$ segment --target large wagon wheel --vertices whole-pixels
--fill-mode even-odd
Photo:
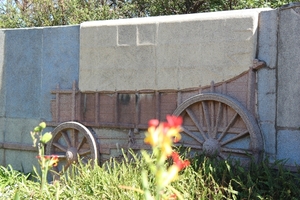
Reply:
[[[92,159],[92,163],[96,161],[97,162],[99,158],[98,148],[97,147],[97,143],[93,135],[90,130],[83,125],[77,122],[64,122],[55,128],[52,133],[54,135],[47,145],[46,150],[46,154],[51,155],[58,155],[59,159],[58,165],[53,169],[58,172],[64,171],[74,163],[78,163],[78,157],[83,163],[87,163]]]
[[[263,147],[263,144],[260,130],[254,118],[245,107],[236,100],[225,95],[214,93],[208,93],[204,94],[199,94],[188,99],[180,105],[178,107],[173,114],[179,116],[180,114],[183,118],[183,128],[182,139],[180,142],[181,146],[190,147],[193,151],[202,152],[209,156],[216,156],[222,159],[229,159],[227,158],[239,159],[242,163],[246,164],[253,158],[256,162],[260,160]]]

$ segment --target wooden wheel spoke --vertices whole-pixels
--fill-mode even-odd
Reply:
[[[191,109],[187,108],[186,111],[192,120],[193,122],[196,126],[205,140],[207,140],[207,137],[204,132],[203,129],[197,119],[194,113]]]
[[[244,106],[242,101],[240,101],[233,97],[228,96],[226,92],[224,94],[212,92],[204,92],[188,98],[177,107],[173,114],[177,116],[183,116],[183,130],[182,135],[183,141],[181,145],[193,148],[197,153],[197,151],[205,153],[205,155],[214,157],[217,156],[217,159],[230,159],[231,153],[233,159],[240,159],[244,162],[253,160],[248,155],[254,158],[255,162],[260,161],[262,157],[261,153],[263,150],[263,139],[258,125],[253,114]]]
[[[229,139],[220,143],[221,145],[222,146],[234,141],[235,141],[243,137],[244,137],[244,136],[249,134],[249,131],[247,130],[237,135],[236,136]]]
[[[77,153],[81,156],[82,156],[86,155],[91,154],[91,150],[89,149],[84,149],[86,150],[82,150]]]
[[[87,142],[86,137],[83,137],[83,138],[77,146],[77,148],[78,152],[83,145],[84,143],[85,145],[86,140]]]
[[[226,160],[227,158],[227,156],[225,154],[221,153],[220,152],[218,156],[222,159]]]
[[[64,165],[63,170],[64,171],[65,171],[69,168],[72,163],[70,162],[68,162]]]
[[[210,101],[209,103],[210,111],[210,126],[209,133],[213,139],[213,131],[215,124],[214,124],[215,122],[215,118],[214,120],[215,114],[215,106],[214,101]]]
[[[223,146],[222,151],[225,152],[233,154],[239,154],[248,155],[252,155],[252,152],[250,151],[248,151],[244,149],[240,149],[226,148],[225,149]]]
[[[183,131],[184,132],[189,136],[196,140],[197,141],[201,144],[203,144],[204,141],[200,140],[198,137],[193,134],[195,133],[193,133],[184,127],[182,127]]]
[[[222,117],[222,113],[223,107],[220,101],[218,104],[218,111],[216,119],[216,123],[212,134],[212,138],[214,138],[215,140],[218,130],[218,129],[222,120],[221,115]]]
[[[74,129],[72,129],[71,136],[71,143],[72,147],[76,147],[76,144],[78,140],[78,131]]]
[[[208,136],[211,136],[211,126],[209,114],[208,107],[206,103],[206,102],[203,101],[202,103],[202,107],[204,112],[205,117],[204,115],[206,123],[208,132]]]
[[[49,142],[46,147],[46,153],[49,155],[57,155],[59,160],[57,167],[53,168],[58,172],[57,177],[61,176],[63,172],[69,168],[74,164],[78,163],[78,159],[79,157],[83,159],[90,160],[94,160],[98,161],[99,157],[99,152],[97,148],[97,142],[92,132],[88,128],[81,124],[77,122],[64,122],[55,128],[52,133],[53,135],[52,139]],[[98,164],[96,161],[94,164]]]
[[[57,147],[59,149],[64,152],[68,151],[67,150],[67,147],[64,146],[56,142],[52,144],[54,145],[53,146]]]
[[[235,113],[235,114],[231,119],[227,126],[226,127],[223,131],[219,138],[218,137],[218,141],[221,141],[222,139],[225,135],[229,129],[231,127],[232,127],[236,120],[238,116],[238,113]]]
[[[70,139],[67,133],[63,131],[62,130],[61,134],[65,141],[69,149],[71,146],[71,144]]]

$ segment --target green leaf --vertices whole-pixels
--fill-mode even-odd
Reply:
[[[16,191],[13,199],[16,200],[20,200],[19,189],[16,190]]]
[[[46,127],[46,123],[45,122],[41,122],[39,125],[39,127],[41,127],[43,129],[47,128]]]
[[[34,128],[34,132],[41,132],[42,130],[43,129],[39,126],[37,126]]]
[[[42,137],[40,141],[45,144],[51,140],[52,136],[51,132],[46,132],[48,133],[45,133]]]

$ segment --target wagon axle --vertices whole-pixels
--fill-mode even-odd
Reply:
[[[215,139],[210,139],[206,140],[203,144],[203,152],[208,156],[218,156],[220,152],[220,143]]]
[[[71,147],[67,150],[66,154],[66,158],[68,162],[69,163],[78,162],[78,152],[76,148],[72,147]]]

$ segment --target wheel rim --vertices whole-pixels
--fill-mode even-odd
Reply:
[[[179,115],[183,117],[182,134],[182,139],[178,145],[189,147],[194,151],[204,153],[208,156],[215,156],[222,159],[226,159],[231,158],[240,160],[243,163],[248,163],[253,158],[256,162],[260,161],[263,147],[261,134],[258,126],[254,118],[244,106],[234,99],[221,94],[211,93],[200,94],[190,98],[184,102],[175,110],[173,114],[179,116]]]
[[[77,122],[66,122],[61,124],[54,129],[52,133],[53,137],[52,138],[47,145],[46,150],[46,154],[51,155],[58,155],[59,159],[58,165],[53,169],[58,172],[67,170],[72,164],[78,163],[78,159],[79,157],[82,163],[88,163],[89,161],[93,164],[98,161],[99,155],[96,141],[93,134],[86,127],[81,124]]]

